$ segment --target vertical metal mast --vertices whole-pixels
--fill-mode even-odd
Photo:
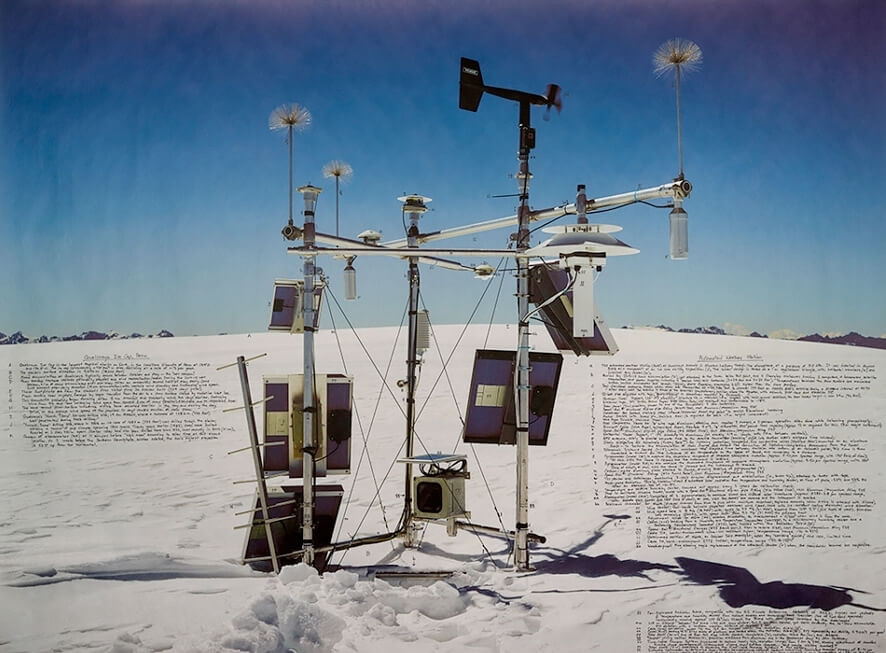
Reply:
[[[528,484],[529,464],[529,333],[528,315],[529,311],[529,263],[526,257],[517,257],[517,294],[519,323],[516,380],[516,512],[514,564],[517,570],[530,570],[528,546],[529,511]],[[519,253],[529,248],[529,184],[531,177],[529,170],[529,154],[534,145],[535,135],[530,125],[530,103],[521,99],[519,127],[520,132],[519,153],[519,171],[517,176],[520,198],[518,214],[518,230],[516,236],[516,248]]]
[[[303,391],[303,505],[302,510],[303,562],[311,566],[314,561],[313,527],[314,498],[313,493],[314,471],[314,459],[317,448],[314,438],[316,427],[316,402],[314,386],[315,365],[314,356],[314,294],[315,256],[309,255],[304,258],[303,272],[304,276],[303,312],[304,322],[303,345],[303,368],[304,372]],[[305,248],[312,249],[315,245],[315,208],[317,197],[322,189],[308,185],[296,189],[303,195],[305,206],[303,239]]]
[[[408,274],[409,282],[408,335],[406,421],[406,458],[412,458],[414,451],[415,397],[418,358],[417,346],[418,326],[418,313],[420,282],[419,270],[417,257],[410,257]],[[403,210],[409,217],[409,224],[407,234],[407,246],[413,248],[418,247],[419,228],[418,223],[421,216],[427,209],[424,203],[432,200],[416,194],[397,198],[404,203]],[[405,476],[403,525],[405,546],[410,547],[415,546],[415,535],[411,527],[412,517],[412,464],[407,462]]]
[[[683,164],[682,135],[681,103],[680,100],[680,83],[681,79],[680,72],[680,65],[676,66],[676,76],[675,80],[676,92],[677,120],[678,153],[679,175],[678,179],[684,179]]]

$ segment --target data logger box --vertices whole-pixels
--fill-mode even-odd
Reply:
[[[414,516],[419,518],[430,519],[442,519],[466,514],[465,480],[464,476],[453,476],[438,475],[436,476],[418,476],[413,478]]]

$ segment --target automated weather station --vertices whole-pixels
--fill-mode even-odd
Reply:
[[[660,208],[670,208],[671,258],[687,258],[686,214],[682,206],[693,187],[683,176],[679,92],[679,66],[689,65],[683,41],[673,41],[655,53],[657,68],[673,66],[677,71],[678,143],[680,150],[680,174],[671,181],[651,188],[588,199],[584,185],[578,185],[575,202],[539,210],[529,208],[530,156],[537,136],[531,124],[532,106],[561,109],[559,86],[550,84],[543,95],[485,84],[477,60],[460,59],[459,108],[475,112],[486,94],[518,104],[518,214],[436,231],[422,231],[421,222],[431,198],[416,194],[399,197],[406,237],[382,243],[379,233],[367,229],[354,240],[316,230],[315,209],[320,189],[310,185],[298,188],[304,199],[304,222],[299,228],[290,220],[282,231],[286,240],[303,242],[287,251],[304,259],[301,280],[276,280],[269,329],[302,334],[303,368],[301,374],[264,377],[264,398],[252,403],[244,358],[238,358],[251,443],[257,487],[248,529],[242,561],[255,567],[277,571],[281,563],[303,562],[324,568],[333,552],[399,538],[407,548],[420,545],[417,533],[423,523],[444,523],[450,536],[462,529],[511,540],[514,569],[530,570],[530,542],[545,539],[529,530],[529,450],[548,443],[564,351],[580,356],[615,354],[617,346],[595,303],[593,285],[609,258],[638,252],[614,236],[621,227],[591,223],[587,215],[656,199],[671,200]],[[408,268],[408,327],[405,390],[405,437],[395,460],[403,465],[403,506],[398,525],[386,533],[331,542],[343,492],[341,485],[317,483],[328,475],[349,473],[354,380],[348,375],[317,371],[313,345],[327,282],[315,262],[320,255],[345,259],[345,296],[356,298],[356,258],[381,255],[404,260]],[[472,523],[466,481],[470,479],[466,455],[415,451],[416,393],[419,366],[430,337],[427,312],[420,309],[420,266],[424,263],[485,278],[501,273],[484,263],[470,264],[462,260],[495,257],[515,262],[518,326],[515,350],[476,350],[461,441],[470,444],[512,444],[516,450],[515,522],[513,530]],[[507,249],[451,248],[431,244],[451,238],[515,226]],[[542,321],[558,352],[530,351],[530,320]],[[533,246],[530,224],[542,221],[549,238]],[[252,406],[263,405],[264,440],[259,442]],[[301,480],[300,485],[269,487],[266,482],[277,475]],[[575,223],[546,226],[565,216],[576,216]]]

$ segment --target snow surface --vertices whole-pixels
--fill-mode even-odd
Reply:
[[[248,453],[225,455],[248,441],[242,412],[218,413],[224,436],[217,441],[118,443],[96,447],[37,449],[28,444],[20,418],[13,414],[8,436],[0,430],[0,650],[5,651],[296,651],[300,653],[336,651],[635,651],[635,620],[652,609],[707,610],[727,608],[718,584],[692,582],[683,568],[688,557],[746,568],[760,583],[778,582],[852,588],[852,597],[865,605],[886,607],[886,550],[880,529],[869,548],[829,550],[736,548],[671,550],[636,548],[632,506],[594,506],[587,500],[594,488],[589,440],[591,360],[566,357],[549,446],[530,450],[531,529],[548,537],[530,553],[536,572],[519,574],[509,569],[509,542],[464,532],[452,539],[437,524],[425,527],[419,549],[404,549],[399,542],[377,544],[336,554],[332,562],[344,568],[321,575],[303,564],[284,568],[279,576],[257,573],[239,564],[245,531],[232,528],[246,519],[232,513],[251,507],[251,486],[232,483],[253,473]],[[393,383],[404,375],[404,335],[389,327],[360,331],[361,343],[349,331],[323,332],[317,340],[318,370],[354,374],[359,427],[355,424],[352,455],[355,473],[326,480],[343,483],[350,505],[340,518],[338,539],[386,531],[397,522],[403,469],[393,463],[402,443],[402,392]],[[459,433],[475,347],[514,348],[515,329],[497,325],[486,343],[487,328],[471,327],[450,359],[450,377],[440,376],[440,357],[447,359],[463,328],[437,327],[439,346],[426,353],[420,384],[417,452],[458,450],[470,454],[469,508],[476,523],[513,525],[514,448],[460,445]],[[0,370],[26,360],[71,361],[89,355],[142,354],[159,361],[209,361],[212,377],[231,393],[231,405],[241,403],[236,367],[216,372],[214,367],[267,352],[249,365],[253,397],[260,396],[262,374],[298,373],[302,339],[277,333],[139,341],[113,341],[9,346],[0,351]],[[732,337],[615,330],[621,360],[684,359],[702,354],[759,353],[772,359],[861,360],[886,364],[885,353],[828,345]],[[385,580],[377,570],[450,570],[445,580]],[[882,524],[883,473],[872,479]],[[882,420],[886,402],[881,394],[866,416]],[[379,390],[377,367],[387,373],[393,390]],[[382,512],[378,507],[374,478],[381,482]],[[886,461],[882,438],[873,453]],[[369,457],[361,456],[367,431]],[[546,335],[539,335],[539,347],[548,348]],[[871,613],[878,624],[884,624],[882,613]],[[337,350],[340,341],[347,370]]]

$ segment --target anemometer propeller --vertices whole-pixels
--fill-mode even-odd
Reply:
[[[561,90],[559,85],[548,83],[545,94],[535,94],[516,90],[484,85],[480,66],[478,61],[462,57],[461,62],[460,85],[459,108],[476,112],[484,92],[500,97],[523,103],[545,106],[547,107],[546,119],[548,118],[551,106],[555,107],[559,113],[562,109]]]
[[[476,113],[484,92],[506,99],[518,102],[520,106],[519,125],[521,129],[520,150],[527,152],[535,147],[535,132],[530,125],[530,105],[546,106],[545,120],[549,120],[550,108],[555,107],[559,113],[562,109],[561,90],[560,85],[548,84],[544,95],[511,89],[484,85],[479,63],[475,60],[462,57],[460,67],[459,108]]]

